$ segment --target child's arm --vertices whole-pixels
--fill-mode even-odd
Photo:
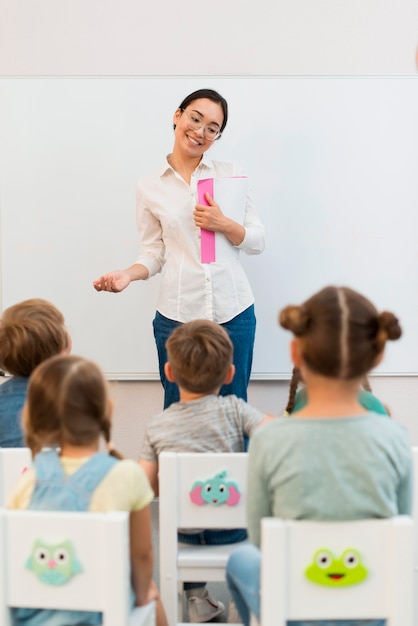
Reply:
[[[265,447],[261,438],[264,432],[260,431],[251,438],[249,448],[247,482],[247,526],[250,542],[260,548],[261,542],[261,519],[264,517],[269,517],[273,516],[271,497],[269,491],[269,487],[266,483],[265,473],[263,461],[265,460]]]
[[[153,568],[152,526],[151,519],[150,506],[148,505],[138,511],[132,511],[130,514],[130,555],[131,559],[133,583],[136,599],[136,605],[140,606],[146,604],[158,595],[155,591],[150,593],[153,588],[152,578]]]
[[[153,600],[156,600],[156,626],[167,626],[168,622],[159,595],[158,589],[155,583],[152,579],[153,567],[152,524],[149,505],[138,511],[130,512],[130,554],[132,570],[133,587],[135,592],[137,606],[141,606],[146,604]]]
[[[159,494],[158,473],[158,462],[150,461],[143,459],[139,459],[139,464],[144,471],[153,490],[156,498]]]
[[[264,418],[263,419],[257,426],[257,428],[258,428],[270,422],[271,420],[279,418],[278,417],[278,416],[270,414],[265,414]]]

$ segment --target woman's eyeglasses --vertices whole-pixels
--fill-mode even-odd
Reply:
[[[201,119],[197,114],[193,112],[191,113],[185,109],[182,109],[182,112],[186,113],[188,117],[187,124],[190,130],[194,130],[195,131],[199,130],[203,127],[204,136],[208,140],[213,141],[220,138],[222,134],[218,127],[210,124],[205,125]]]

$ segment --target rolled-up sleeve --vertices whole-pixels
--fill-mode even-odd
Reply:
[[[143,265],[148,269],[149,278],[162,271],[165,261],[165,246],[162,235],[162,228],[160,222],[154,215],[147,204],[146,197],[140,185],[138,185],[136,195],[136,210],[137,226],[140,236],[141,251],[137,258],[136,262]]]

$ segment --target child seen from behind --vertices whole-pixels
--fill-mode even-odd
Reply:
[[[250,442],[247,497],[249,538],[253,545],[237,548],[228,561],[226,575],[229,588],[245,626],[249,626],[251,613],[260,618],[260,522],[263,517],[276,517],[286,519],[336,521],[389,517],[411,513],[412,469],[411,444],[405,431],[395,420],[387,419],[364,408],[358,400],[359,391],[365,376],[381,361],[387,341],[399,339],[401,331],[397,318],[390,312],[379,313],[369,300],[349,288],[326,287],[299,306],[288,306],[281,311],[279,320],[282,327],[292,332],[291,355],[294,366],[299,369],[306,386],[307,406],[290,416],[279,419],[257,432]],[[293,621],[290,626],[383,626],[385,620],[341,621]]]
[[[143,605],[153,599],[157,600],[157,626],[166,626],[166,621],[156,587],[152,580],[153,562],[150,507],[154,494],[142,469],[132,460],[122,460],[111,444],[111,423],[112,403],[109,397],[107,383],[101,370],[96,364],[77,356],[55,356],[40,364],[31,377],[23,413],[23,424],[27,444],[32,452],[33,464],[21,477],[9,499],[8,507],[16,509],[79,511],[130,511],[130,550],[132,570],[132,583],[136,605]],[[59,626],[101,624],[101,614],[82,611],[53,611],[27,608],[14,610],[15,626]],[[102,437],[107,444],[109,455],[98,451]]]
[[[38,298],[23,301],[8,308],[3,312],[0,322],[0,367],[6,370],[11,376],[0,387],[0,447],[24,447],[23,434],[21,426],[21,413],[26,396],[29,377],[38,364],[50,357],[58,354],[71,352],[71,340],[65,325],[63,314],[49,301]]]
[[[244,452],[244,436],[251,437],[257,427],[269,421],[274,417],[262,413],[234,395],[218,396],[222,384],[229,384],[234,375],[233,346],[228,334],[220,325],[208,320],[196,320],[181,325],[173,331],[166,343],[168,358],[165,368],[166,379],[179,385],[180,401],[173,404],[151,420],[146,430],[140,461],[156,493],[158,489],[158,457],[162,451],[183,452]],[[224,611],[224,605],[210,596],[204,583],[185,583],[184,587],[188,601],[189,617],[190,622],[207,622]],[[223,544],[237,542],[246,538],[246,532],[243,528],[228,531],[204,530],[193,533],[179,532],[179,540],[189,543]]]

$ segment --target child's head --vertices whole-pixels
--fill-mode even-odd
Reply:
[[[349,288],[343,287],[326,287],[298,306],[292,305],[286,307],[280,312],[279,319],[281,326],[293,332],[299,345],[300,355],[305,366],[311,371],[326,377],[345,380],[362,379],[378,362],[383,353],[386,341],[398,339],[402,334],[397,318],[390,312],[379,313],[371,302],[360,294]]]
[[[166,343],[168,358],[167,366],[171,369],[172,377],[178,385],[189,392],[205,394],[216,393],[232,371],[231,377],[227,382],[232,381],[233,371],[232,361],[233,357],[233,345],[226,331],[217,323],[207,320],[195,320],[179,326],[173,331]]]
[[[106,442],[110,442],[112,404],[109,397],[107,383],[101,369],[93,362],[78,356],[68,355],[58,355],[46,360],[38,366],[30,377],[23,417],[23,426],[25,431],[27,444],[34,455],[44,447],[51,446],[87,446],[96,443],[102,434]]]
[[[4,311],[0,321],[0,366],[13,375],[28,377],[39,363],[52,356],[70,350],[70,340],[63,315],[53,304],[45,300],[36,298],[23,301],[10,307]]]

